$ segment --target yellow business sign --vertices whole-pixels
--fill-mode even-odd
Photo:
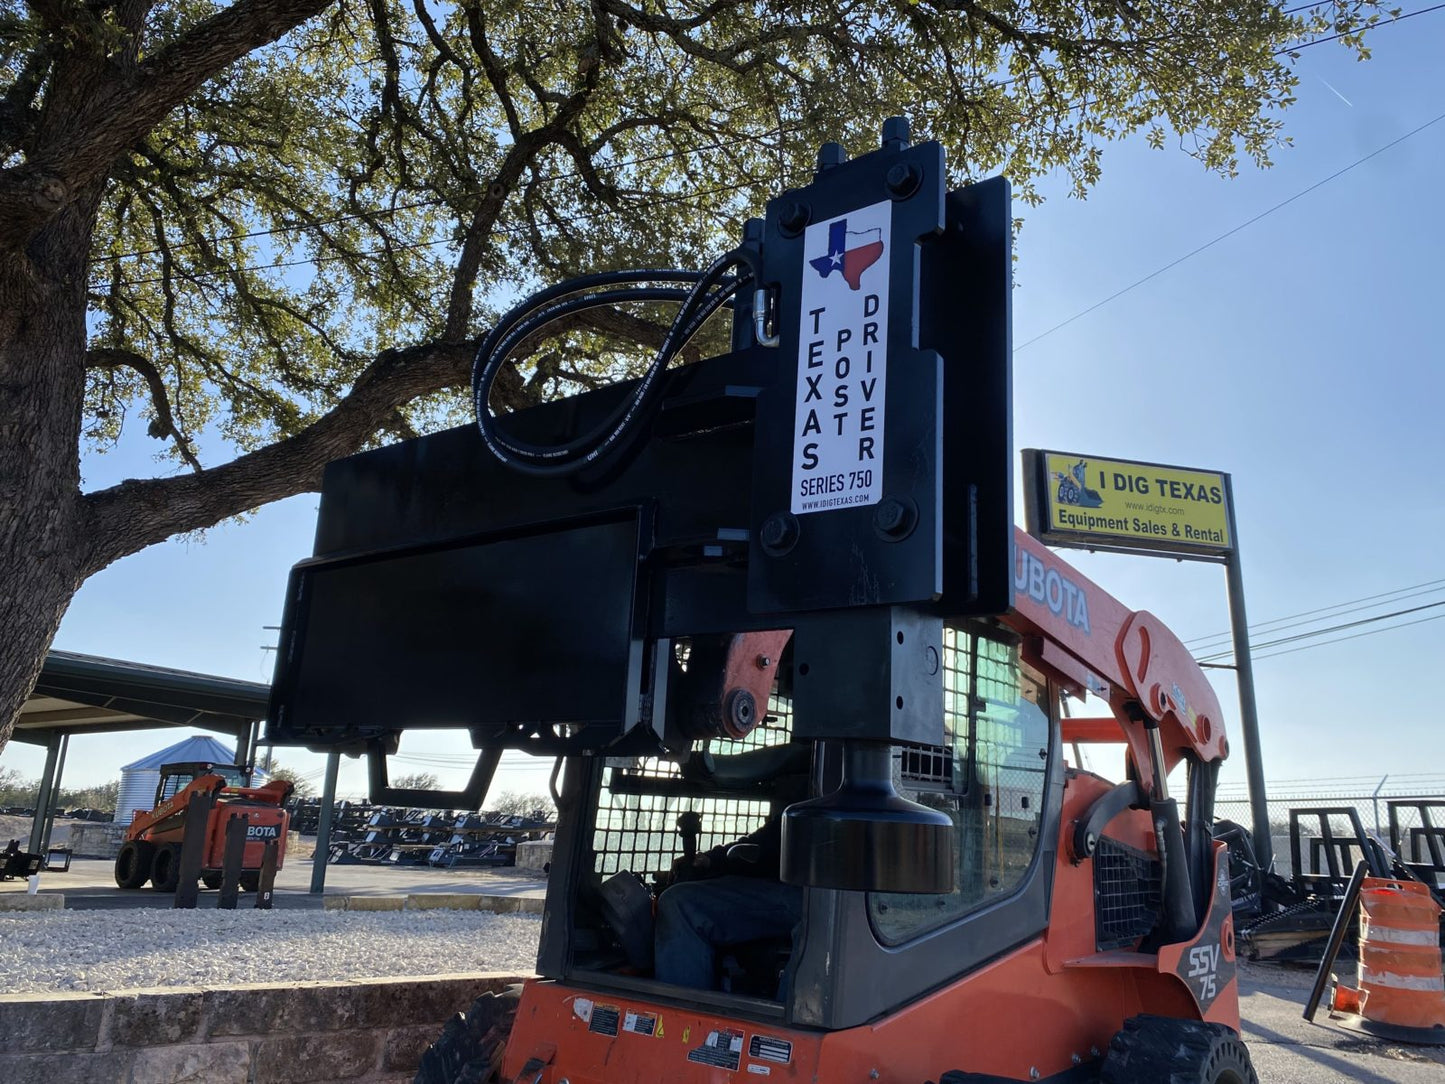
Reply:
[[[1030,531],[1047,543],[1067,545],[1095,544],[1123,549],[1223,555],[1233,549],[1228,476],[1222,473],[1069,453],[1031,449],[1024,451],[1029,502]]]

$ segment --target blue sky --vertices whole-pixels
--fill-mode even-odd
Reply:
[[[1216,469],[1232,473],[1250,618],[1257,622],[1444,577],[1438,539],[1445,537],[1445,366],[1441,365],[1444,120],[1121,297],[1016,351],[1015,444]],[[1107,148],[1101,181],[1085,202],[1064,197],[1064,184],[1047,185],[1048,203],[1025,213],[1014,302],[1015,342],[1021,344],[1445,111],[1444,11],[1376,32],[1367,64],[1330,45],[1304,51],[1297,105],[1284,115],[1294,147],[1278,150],[1274,168],[1220,180],[1173,146],[1153,152],[1139,138]],[[208,532],[204,541],[172,541],[121,561],[86,583],[64,620],[56,647],[262,681],[270,679],[270,654],[288,568],[310,553],[317,497],[305,494]],[[1445,654],[1444,619],[1260,661],[1256,667],[1266,775],[1275,781],[1409,773],[1437,767],[1419,754],[1439,748],[1439,699],[1428,681]],[[1066,557],[1128,605],[1157,613],[1186,640],[1229,628],[1221,567],[1072,551]],[[115,778],[118,766],[178,738],[173,732],[77,739],[70,750],[67,786]],[[134,425],[118,449],[83,464],[87,489],[155,471],[154,444]],[[467,746],[453,736],[410,736],[402,752],[463,757]],[[498,788],[542,790],[547,774],[540,766],[504,770]],[[0,763],[38,775],[42,751],[12,742]],[[1230,732],[1238,734],[1237,698],[1228,674],[1216,679]],[[280,760],[319,777],[321,757],[282,749]],[[366,783],[358,762],[344,761],[341,790],[361,794]],[[1238,751],[1223,778],[1244,778]],[[464,771],[442,770],[444,782],[461,783]],[[1445,598],[1440,591],[1399,606]]]

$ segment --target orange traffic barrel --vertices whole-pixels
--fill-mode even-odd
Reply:
[[[1440,943],[1440,909],[1424,884],[1366,877],[1361,894],[1358,989],[1338,985],[1330,1006],[1344,1026],[1403,1042],[1445,1045],[1445,984]]]

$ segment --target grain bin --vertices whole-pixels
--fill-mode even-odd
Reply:
[[[205,762],[220,764],[235,764],[235,748],[226,746],[210,736],[195,735],[122,767],[120,786],[116,807],[115,823],[128,825],[133,821],[135,811],[152,809],[162,766],[170,763]]]

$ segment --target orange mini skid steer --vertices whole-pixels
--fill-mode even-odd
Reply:
[[[472,376],[477,423],[365,452],[326,467],[313,557],[291,572],[268,719],[268,741],[367,755],[373,802],[477,809],[505,750],[555,758],[551,792],[559,807],[534,979],[459,1013],[421,1059],[420,1084],[735,1084],[756,1079],[824,1084],[984,1084],[1103,1081],[1113,1084],[1256,1084],[1240,1020],[1226,850],[1211,837],[1217,771],[1228,750],[1217,697],[1182,643],[1153,615],[1125,607],[1014,525],[1010,323],[1012,207],[1008,184],[998,177],[950,191],[942,146],[910,143],[906,121],[893,119],[879,149],[850,160],[838,144],[824,145],[811,183],[783,193],[706,272],[603,272],[546,289],[502,317],[482,344]],[[540,340],[548,322],[631,301],[680,303],[656,359],[639,379],[494,417],[489,395],[512,351]],[[465,727],[479,758],[465,790],[431,794],[390,787],[386,764],[407,729]],[[732,306],[731,352],[669,368],[674,354],[724,305]],[[1065,758],[1087,742],[1116,742],[1124,770],[1114,783]],[[1098,718],[1070,718],[1063,705],[1092,696]],[[1186,787],[1176,800],[1168,779],[1182,765]]]
[[[242,766],[204,763],[164,764],[152,810],[136,812],[115,863],[116,884],[123,889],[141,888],[148,880],[156,891],[175,892],[179,882],[181,845],[185,835],[188,806],[193,795],[206,792],[214,798],[206,827],[201,870],[201,881],[210,889],[221,887],[226,822],[236,813],[245,816],[248,825],[241,870],[241,889],[256,891],[266,842],[278,842],[277,869],[282,868],[290,816],[282,806],[294,787],[289,781],[271,780],[258,787],[249,786],[250,773]]]

